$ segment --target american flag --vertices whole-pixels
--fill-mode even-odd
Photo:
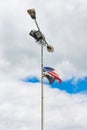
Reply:
[[[50,67],[43,67],[43,71],[44,71],[46,75],[45,75],[48,79],[51,85],[55,80],[58,80],[60,84],[61,82],[62,84],[62,81],[59,75],[58,71]]]

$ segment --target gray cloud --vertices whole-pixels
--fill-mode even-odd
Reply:
[[[52,54],[48,54],[44,48],[44,52],[45,54],[44,57],[44,64],[49,66],[53,66],[59,70],[61,74],[63,79],[68,79],[74,76],[78,79],[87,75],[87,69],[86,65],[87,63],[86,59],[87,51],[86,39],[87,27],[87,4],[86,0],[82,1],[82,0],[78,1],[78,0],[63,1],[57,0],[48,2],[39,0],[38,2],[32,1],[21,1],[23,2],[17,1],[14,2],[10,0],[7,2],[1,1],[1,5],[0,12],[1,21],[0,28],[1,26],[0,35],[0,47],[1,45],[0,52],[0,64],[1,62],[0,68],[2,71],[7,73],[10,72],[13,76],[14,71],[18,70],[18,68],[22,68],[20,73],[24,72],[24,73],[28,74],[31,70],[33,74],[36,69],[38,72],[40,65],[40,47],[37,46],[33,40],[28,34],[30,30],[36,28],[34,23],[33,21],[27,13],[26,10],[29,8],[34,7],[36,10],[37,15],[37,19],[43,32],[46,36],[48,43],[53,45],[56,51]]]

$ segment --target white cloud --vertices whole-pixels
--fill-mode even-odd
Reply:
[[[38,83],[35,84],[31,83],[24,83],[20,81],[15,81],[6,77],[1,78],[6,80],[5,81],[4,83],[4,80],[0,80],[0,129],[7,130],[13,130],[11,129],[18,130],[26,130],[30,129],[34,130],[36,129],[40,129],[40,84]],[[82,94],[70,95],[64,92],[62,92],[57,89],[53,89],[47,86],[44,86],[44,96],[45,94],[44,101],[44,106],[45,118],[44,116],[45,122],[45,129],[56,130],[60,129],[61,130],[86,130],[87,128],[87,122],[86,124],[87,116],[87,96]]]

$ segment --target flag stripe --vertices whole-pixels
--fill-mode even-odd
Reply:
[[[58,75],[53,72],[47,72],[56,79],[59,80],[60,84],[62,81],[59,77]]]
[[[61,83],[62,81],[60,77],[59,78],[59,73],[57,71],[50,67],[45,67],[44,66],[43,71],[48,73],[49,74]]]

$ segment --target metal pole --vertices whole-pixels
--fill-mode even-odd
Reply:
[[[44,130],[44,92],[43,79],[43,41],[41,44],[41,130]],[[34,20],[36,25],[39,31],[41,32],[38,24],[35,18]]]
[[[43,44],[41,44],[41,130],[44,130],[44,92],[43,79]]]
[[[35,18],[34,20],[36,25],[41,34],[43,35],[38,24]],[[46,42],[44,35],[43,38],[43,39],[46,45],[48,45],[47,40]]]
[[[28,10],[27,11],[29,15],[30,15],[32,19],[34,19],[36,25],[39,31],[42,35],[43,38],[42,39],[40,42],[41,44],[41,130],[44,130],[44,92],[43,79],[44,78],[43,75],[43,47],[45,42],[45,46],[47,47],[48,52],[53,52],[54,50],[54,49],[51,45],[47,45],[49,44],[47,43],[44,36],[40,30],[39,26],[36,20],[36,16],[35,9],[30,9]],[[32,35],[31,34],[31,36],[32,36]]]
[[[34,20],[36,25],[39,31],[41,32],[38,24],[35,18]]]

